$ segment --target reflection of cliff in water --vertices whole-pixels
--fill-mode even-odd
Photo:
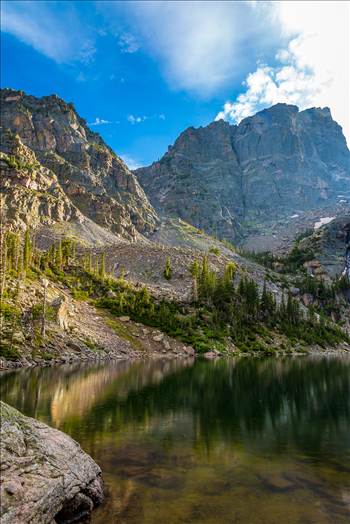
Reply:
[[[125,362],[91,367],[67,367],[38,370],[27,370],[5,376],[2,382],[2,392],[8,401],[28,414],[37,416],[66,431],[79,440],[88,436],[90,441],[96,434],[108,440],[108,435],[114,435],[129,423],[140,424],[148,433],[157,429],[160,419],[175,436],[179,431],[193,433],[193,440],[204,441],[208,449],[217,438],[227,441],[244,438],[281,452],[290,441],[302,449],[307,443],[317,449],[326,448],[333,435],[337,434],[337,447],[329,448],[328,453],[340,454],[349,445],[350,425],[350,359],[322,359],[300,358],[299,359],[223,360],[214,362],[196,361],[195,365],[190,361],[153,361],[134,363]]]
[[[40,416],[40,413],[50,411],[49,422],[58,428],[68,419],[76,420],[87,415],[91,409],[108,395],[111,386],[114,398],[120,401],[126,398],[131,390],[138,390],[149,384],[156,384],[163,380],[165,376],[193,363],[192,359],[166,361],[151,361],[132,363],[128,361],[122,361],[112,362],[107,365],[70,365],[53,368],[22,370],[4,375],[0,391],[9,401],[19,409],[34,416]]]

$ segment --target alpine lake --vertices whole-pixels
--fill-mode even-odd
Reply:
[[[92,515],[92,524],[222,524],[348,524],[350,520],[350,357],[306,357],[243,358],[209,361],[199,359],[157,360],[139,362],[119,361],[91,365],[81,364],[3,372],[0,377],[0,392],[3,400],[23,412],[69,434],[92,456],[101,467],[106,488],[106,501]]]

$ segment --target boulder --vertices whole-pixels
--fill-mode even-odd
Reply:
[[[218,354],[216,352],[212,351],[205,352],[203,356],[207,359],[213,359],[218,358]]]
[[[166,350],[170,350],[171,348],[169,341],[167,339],[163,339],[163,345]]]
[[[69,304],[67,298],[64,296],[60,297],[58,297],[52,301],[51,306],[54,308],[56,317],[56,322],[60,325],[61,329],[66,330],[70,329],[69,328],[69,323],[68,319],[69,315]]]
[[[23,524],[29,522],[33,524],[44,524],[76,522],[88,517],[94,507],[103,501],[103,486],[100,467],[80,448],[79,444],[65,434],[31,418],[25,416],[5,403],[0,402],[1,438],[1,502],[0,519],[2,524]]]

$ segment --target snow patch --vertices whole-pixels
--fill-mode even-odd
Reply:
[[[335,219],[336,217],[334,216],[332,217],[326,217],[322,218],[314,224],[314,228],[315,230],[320,228],[322,226],[329,223]]]

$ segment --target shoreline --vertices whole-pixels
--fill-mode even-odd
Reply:
[[[301,357],[325,357],[350,356],[350,347],[341,348],[329,348],[323,349],[317,348],[313,348],[307,351],[276,351],[275,353],[253,352],[233,352],[229,353],[209,352],[203,354],[192,352],[170,353],[155,352],[151,354],[136,355],[106,355],[102,356],[94,355],[84,355],[84,357],[74,356],[73,355],[69,358],[61,358],[48,360],[42,359],[24,359],[15,361],[0,359],[0,373],[8,371],[22,370],[24,369],[54,367],[63,365],[90,364],[101,364],[114,363],[120,361],[136,362],[154,360],[171,360],[189,358],[205,360],[213,360],[235,358],[246,358],[258,359],[262,358]]]

